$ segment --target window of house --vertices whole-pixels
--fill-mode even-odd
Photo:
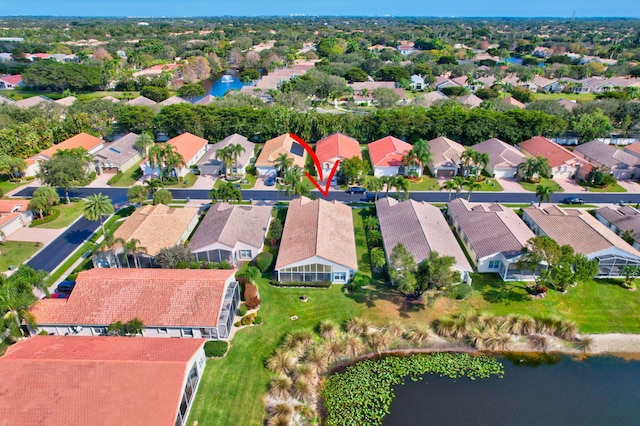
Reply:
[[[106,329],[103,327],[93,327],[92,330],[94,335],[100,335],[106,333]]]
[[[239,257],[242,259],[248,259],[252,258],[252,251],[250,250],[240,250],[239,253]]]
[[[333,275],[333,281],[336,282],[346,282],[347,275],[346,272],[334,272]]]
[[[167,334],[168,332],[167,328],[159,328],[158,331],[158,333],[163,334]]]
[[[498,260],[494,260],[489,262],[489,269],[498,269],[500,266],[501,262]]]
[[[185,337],[193,337],[193,330],[191,329],[183,329],[182,331],[182,335]]]

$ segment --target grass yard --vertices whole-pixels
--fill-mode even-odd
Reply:
[[[253,188],[255,184],[257,179],[256,176],[247,173],[241,181],[233,182],[236,183],[240,183],[241,187],[241,189],[249,189]],[[225,182],[223,179],[216,179],[213,188],[219,188],[222,183]],[[249,182],[247,183],[243,183],[241,182],[245,180]]]
[[[558,93],[534,93],[534,100],[557,100],[561,99],[581,101],[590,101],[595,99],[595,94],[580,94]]]
[[[124,172],[121,178],[116,183],[109,185],[115,187],[129,187],[135,184],[136,181],[142,177],[142,171],[139,165],[145,160],[141,160],[133,166]]]
[[[423,175],[420,182],[416,182],[409,180],[410,184],[409,191],[439,191],[441,186],[438,180],[434,178],[429,176]]]
[[[535,193],[537,185],[543,185],[550,186],[554,193],[564,192],[564,190],[557,182],[552,179],[544,178],[540,178],[540,183],[532,183],[521,181],[518,183],[526,190]]]
[[[197,179],[197,176],[191,173],[188,173],[184,178],[182,181],[174,183],[175,184],[164,184],[163,187],[166,188],[172,188],[177,189],[184,188],[188,188],[194,185]]]
[[[474,192],[499,192],[503,191],[503,188],[497,180],[490,178],[486,178],[480,185],[479,189],[474,189],[473,193]],[[468,187],[463,185],[463,191],[468,191]]]
[[[0,175],[0,191],[2,191],[2,194],[6,194],[10,191],[27,184],[33,182],[30,180],[23,180],[19,182],[11,182],[9,179],[11,178],[7,175]]]
[[[605,192],[609,193],[610,192],[627,192],[627,190],[616,182],[612,184],[605,187],[599,188],[591,186],[583,185],[590,192],[597,192],[601,193]]]
[[[9,265],[14,265],[16,268],[22,264],[42,247],[42,243],[35,242],[9,241],[0,242],[0,271],[5,271],[9,269]]]
[[[34,226],[35,228],[58,229],[64,228],[70,225],[83,214],[83,210],[85,203],[82,199],[79,201],[72,201],[70,205],[64,204],[59,204],[53,207],[54,210],[60,211],[60,216],[51,222]]]

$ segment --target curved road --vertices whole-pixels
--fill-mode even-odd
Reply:
[[[26,264],[30,267],[50,272],[62,262],[99,227],[99,222],[81,218],[62,234],[48,245]],[[551,202],[557,203],[564,198],[574,196],[582,198],[587,203],[618,203],[622,201],[632,204],[640,203],[640,194],[620,193],[597,193],[582,192],[578,193],[557,193],[552,195]],[[476,192],[471,195],[471,202],[531,203],[537,200],[534,193],[484,192]],[[128,188],[81,188],[70,192],[71,197],[83,198],[89,195],[101,192],[110,197],[114,205],[122,205],[128,202],[126,195]],[[273,201],[284,201],[292,199],[274,190],[242,190],[243,199],[248,200]],[[410,198],[418,201],[439,202],[446,202],[450,199],[448,192],[410,192]],[[208,199],[209,190],[173,189],[171,191],[175,199]],[[356,202],[362,200],[362,195],[334,191],[329,193],[328,200],[336,200],[344,202]],[[13,195],[20,197],[30,197],[36,187],[27,187]],[[312,194],[317,197],[322,195],[315,190]],[[466,197],[466,192],[458,195]],[[452,198],[456,196],[453,192]]]

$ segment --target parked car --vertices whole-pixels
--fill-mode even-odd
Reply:
[[[69,297],[69,294],[63,293],[52,293],[50,296],[50,298],[57,299],[65,299]]]
[[[375,192],[373,193],[367,193],[365,197],[360,200],[363,202],[375,202],[376,200],[376,196]],[[377,199],[381,199],[386,197],[388,196],[384,193],[378,193]]]
[[[584,200],[578,197],[567,197],[560,201],[564,204],[584,204]]]
[[[350,187],[346,192],[352,194],[366,194],[367,192],[366,188],[355,186],[354,187]]]
[[[58,293],[70,294],[75,286],[75,281],[62,281],[58,286],[56,290],[57,294]]]
[[[265,186],[274,186],[276,182],[275,176],[269,176],[265,181]]]

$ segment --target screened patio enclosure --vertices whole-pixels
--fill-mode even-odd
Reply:
[[[599,270],[598,277],[603,278],[616,278],[625,277],[625,266],[636,267],[640,266],[640,259],[633,257],[628,257],[617,254],[606,254],[593,257],[599,261]]]
[[[328,281],[332,281],[332,267],[328,265],[318,264],[310,264],[308,265],[303,265],[285,268],[281,268],[278,272],[278,280],[282,282],[309,282]]]

